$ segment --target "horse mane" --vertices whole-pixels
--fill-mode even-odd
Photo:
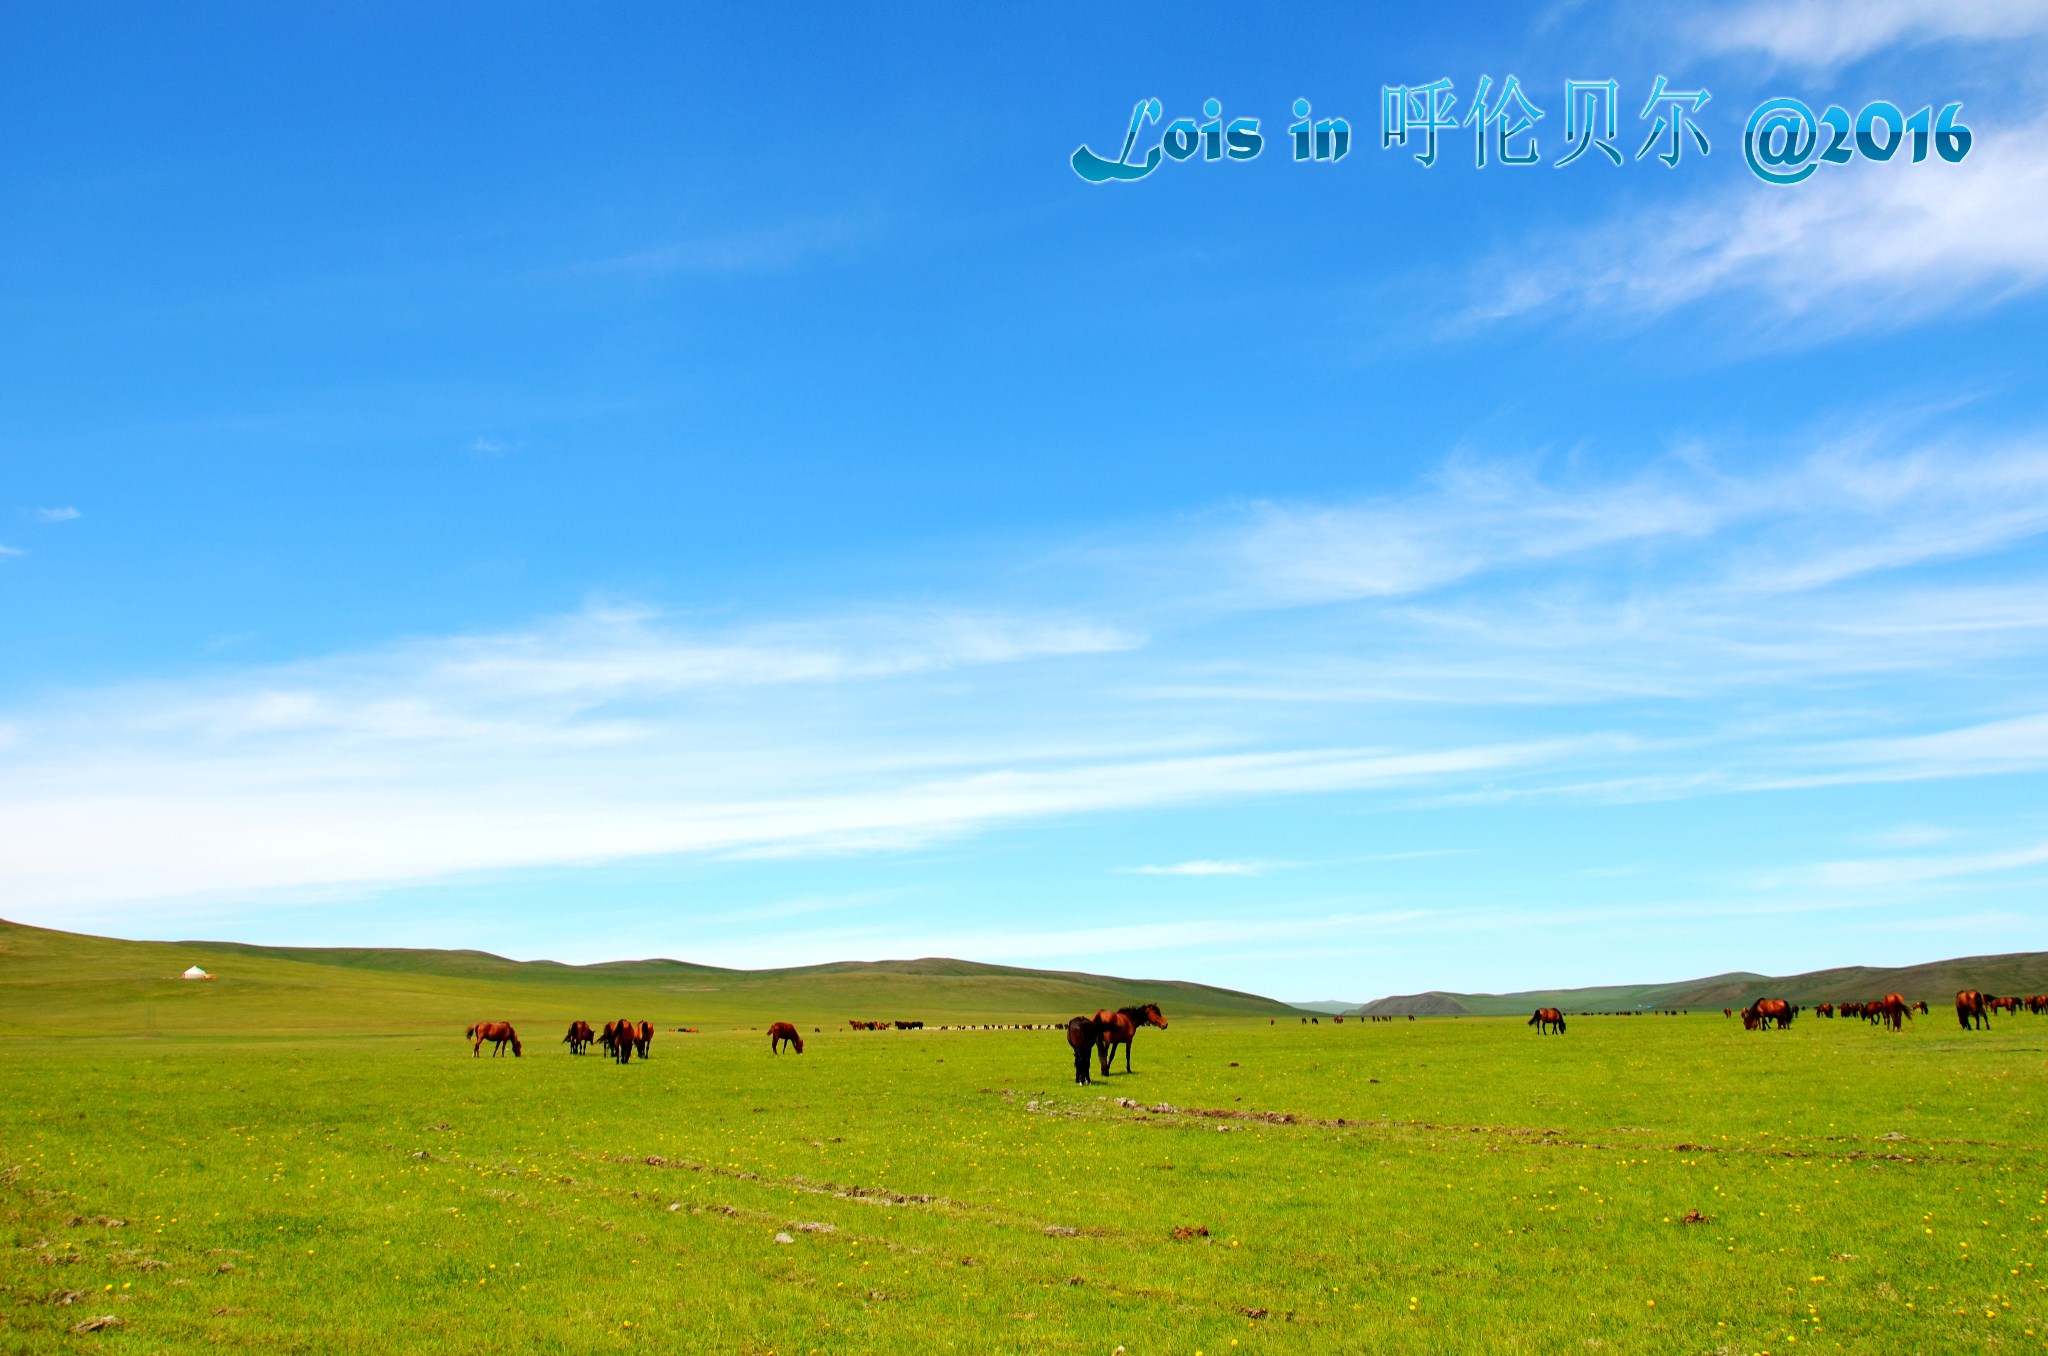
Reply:
[[[1158,1005],[1154,1002],[1123,1007],[1117,1010],[1120,1014],[1137,1021],[1141,1021],[1146,1018],[1150,1009],[1156,1009]]]

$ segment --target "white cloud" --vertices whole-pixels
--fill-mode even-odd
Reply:
[[[1475,278],[1461,326],[1536,314],[1576,313],[1637,322],[1718,295],[1739,296],[1761,316],[1811,332],[1894,327],[1945,308],[1991,303],[2034,291],[2048,280],[2048,234],[2034,225],[2048,216],[2048,119],[2025,125],[1977,125],[1973,149],[1962,163],[1828,165],[1798,186],[1747,185],[1739,191],[1620,219],[1486,265]]]
[[[43,507],[28,511],[30,516],[37,521],[45,523],[57,523],[75,520],[82,516],[79,510],[74,507]]]
[[[1824,69],[1843,65],[1885,48],[1957,40],[1979,42],[2030,37],[2048,33],[2048,7],[2032,0],[1799,0],[1766,0],[1704,15],[1692,26],[1695,36],[1713,51],[1762,52],[1783,63]]]
[[[1129,869],[1131,874],[1159,876],[1189,876],[1198,877],[1221,876],[1250,877],[1262,874],[1266,868],[1266,863],[1198,859],[1169,865],[1147,865]]]
[[[2048,658],[2048,591],[2029,551],[2003,558],[1996,574],[1957,575],[1956,565],[2048,533],[2048,454],[2030,444],[1885,452],[1844,437],[1794,460],[1739,474],[1698,453],[1617,475],[1561,477],[1464,458],[1413,492],[1351,505],[1260,506],[1123,561],[1146,588],[1104,589],[1101,559],[1085,559],[1087,593],[1118,599],[1115,616],[961,606],[865,607],[799,622],[716,626],[646,610],[601,607],[509,631],[406,642],[294,665],[242,665],[204,677],[84,691],[0,714],[0,894],[17,914],[158,899],[280,898],[293,892],[675,854],[734,859],[902,850],[1006,825],[1284,796],[1342,795],[1435,806],[1547,797],[1635,800],[2048,768],[2048,717],[1965,709],[1934,695],[1944,677],[2009,672],[2019,692]],[[1201,858],[1134,868],[1135,874],[1252,877],[1279,862]]]
[[[0,545],[0,558],[11,557],[17,557],[25,555],[25,551],[19,548],[15,548],[4,545]]]

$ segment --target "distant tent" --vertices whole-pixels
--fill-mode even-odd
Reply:
[[[195,965],[183,972],[182,978],[188,980],[212,980],[214,976]]]

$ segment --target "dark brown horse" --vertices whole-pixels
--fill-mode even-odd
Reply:
[[[1136,1028],[1149,1025],[1164,1029],[1169,1025],[1155,1002],[1121,1008],[1115,1011],[1099,1010],[1093,1017],[1099,1028],[1098,1046],[1102,1074],[1106,1077],[1110,1071],[1115,1047],[1121,1045],[1124,1049],[1127,1073],[1131,1071],[1131,1048]]]
[[[1103,1037],[1103,1026],[1095,1017],[1075,1016],[1066,1025],[1066,1035],[1072,1050],[1076,1083],[1086,1085],[1092,1082],[1090,1074],[1090,1057]]]
[[[1744,1028],[1752,1030],[1774,1026],[1780,1029],[1788,1028],[1792,1023],[1795,1010],[1787,1000],[1775,998],[1763,998],[1754,1001],[1751,1005],[1743,1010]]]
[[[640,1058],[644,1060],[648,1059],[655,1028],[650,1021],[643,1020],[630,1032],[630,1038],[633,1042]]]
[[[1902,995],[1895,993],[1889,993],[1875,1005],[1878,1011],[1881,1025],[1895,1031],[1902,1031],[1905,1020],[1910,1020],[1911,1008]]]
[[[494,1045],[494,1057],[500,1056],[508,1043],[515,1058],[522,1054],[522,1046],[511,1023],[487,1021],[474,1024],[467,1029],[465,1036],[473,1042],[473,1057],[480,1055],[481,1045],[488,1041]]]
[[[1990,1028],[1986,995],[1976,990],[1963,990],[1956,995],[1955,1008],[1959,1023],[1965,1030]]]
[[[791,1023],[778,1021],[770,1026],[768,1030],[771,1044],[771,1053],[778,1053],[782,1043],[786,1042],[791,1045],[796,1053],[803,1053],[804,1046],[798,1029]]]
[[[594,1039],[594,1033],[588,1023],[579,1019],[571,1023],[563,1042],[570,1044],[572,1055],[582,1055]]]
[[[605,1038],[608,1042],[608,1051],[616,1062],[621,1065],[629,1064],[635,1051],[635,1029],[633,1023],[624,1019],[606,1023]]]
[[[1536,1026],[1541,1034],[1550,1034],[1553,1030],[1558,1034],[1563,1034],[1566,1029],[1565,1018],[1561,1011],[1553,1007],[1538,1008],[1526,1024]]]

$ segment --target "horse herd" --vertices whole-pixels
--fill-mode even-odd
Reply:
[[[1142,1025],[1166,1029],[1168,1022],[1155,1002],[1075,1017],[1064,1026],[1074,1054],[1076,1083],[1089,1083],[1089,1052],[1098,1053],[1103,1077],[1109,1074],[1115,1046],[1123,1046],[1127,1073],[1131,1070],[1131,1048],[1136,1029]],[[578,1057],[593,1045],[599,1046],[619,1064],[628,1064],[635,1055],[648,1060],[655,1028],[651,1022],[622,1019],[605,1023],[600,1032],[581,1019],[571,1023],[563,1040]],[[515,1059],[522,1054],[522,1044],[510,1022],[484,1021],[470,1025],[464,1034],[471,1043],[473,1057],[479,1057],[483,1043],[492,1043],[494,1057],[502,1055],[508,1045]],[[781,1020],[767,1027],[772,1055],[786,1046],[801,1055],[805,1046],[797,1026]],[[923,1021],[850,1021],[854,1030],[923,1030]]]
[[[1895,992],[1869,1002],[1822,1002],[1812,1009],[1818,1018],[1859,1018],[1897,1032],[1917,1012],[1924,1015],[1930,1011],[1925,1000],[1910,1002]],[[1962,990],[1955,995],[1955,1011],[1959,1023],[1965,1030],[1988,1029],[1992,1012],[2048,1014],[2048,995],[1999,997],[1974,990]],[[1739,1011],[1746,1030],[1787,1028],[1803,1008],[1784,999],[1762,998]],[[1724,1008],[1724,1016],[1736,1016],[1736,1009]]]
[[[562,1042],[569,1045],[571,1054],[580,1056],[593,1044],[599,1046],[618,1063],[627,1064],[636,1053],[643,1060],[648,1058],[655,1029],[651,1022],[620,1019],[605,1023],[601,1033],[594,1032],[587,1022],[578,1020],[571,1023]],[[482,1043],[492,1043],[494,1057],[502,1055],[508,1044],[515,1059],[522,1055],[522,1043],[510,1022],[485,1021],[472,1024],[464,1034],[472,1044],[473,1057],[479,1056]]]

